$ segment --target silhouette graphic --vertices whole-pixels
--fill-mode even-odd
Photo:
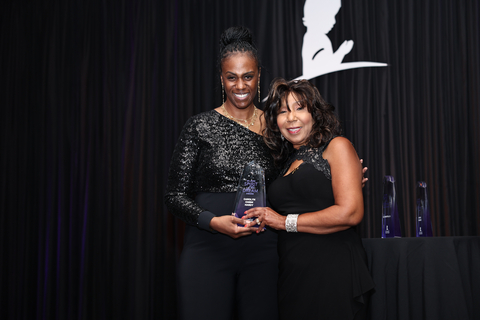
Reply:
[[[303,75],[295,79],[311,79],[329,73],[348,69],[366,67],[381,67],[388,65],[385,63],[363,61],[342,63],[344,58],[352,49],[354,44],[353,40],[345,40],[334,53],[331,42],[327,35],[336,23],[335,17],[341,7],[341,0],[306,0],[304,7],[304,15],[303,22],[307,29],[303,39],[302,57],[303,63]]]

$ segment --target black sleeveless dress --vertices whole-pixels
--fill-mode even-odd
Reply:
[[[366,255],[360,239],[353,227],[344,231],[323,235],[304,233],[288,233],[284,231],[279,232],[278,244],[279,266],[278,298],[280,319],[354,319],[365,312],[366,294],[375,286],[366,265]],[[302,147],[291,156],[283,172],[277,180],[273,182],[268,190],[268,198],[273,208],[281,215],[300,214],[324,209],[334,204],[334,198],[328,161],[322,158],[322,154],[327,145],[319,148],[310,148]],[[296,171],[286,176],[282,176],[296,158],[304,161]]]

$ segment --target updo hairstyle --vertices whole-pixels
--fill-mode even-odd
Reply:
[[[257,48],[253,42],[253,38],[251,33],[249,29],[241,26],[236,27],[231,27],[225,30],[222,34],[220,38],[220,49],[218,63],[219,70],[221,71],[222,64],[224,60],[233,54],[238,53],[247,53],[251,55],[256,61],[259,68],[260,68],[260,62],[258,56]]]

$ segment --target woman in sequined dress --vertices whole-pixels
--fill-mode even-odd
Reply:
[[[279,263],[278,301],[280,319],[365,319],[368,296],[374,285],[366,264],[366,255],[360,238],[354,228],[360,223],[364,215],[361,176],[361,168],[356,151],[350,141],[341,136],[340,124],[333,111],[333,107],[324,101],[317,89],[306,80],[288,82],[279,78],[272,83],[265,109],[266,128],[264,134],[265,141],[272,150],[276,163],[284,167],[277,180],[272,183],[267,191],[267,196],[272,208],[255,208],[248,210],[245,218],[256,217],[260,227],[269,226],[279,231],[278,245]]]
[[[232,216],[237,184],[245,164],[253,160],[264,168],[267,187],[278,175],[268,148],[261,137],[264,121],[263,112],[255,107],[254,101],[259,101],[260,66],[257,52],[248,29],[240,27],[226,29],[220,40],[220,74],[224,103],[216,109],[199,114],[189,119],[182,130],[171,160],[165,203],[172,214],[186,222],[184,246],[179,263],[178,277],[179,301],[179,310],[182,319],[230,319],[234,316],[239,319],[277,319],[276,287],[278,275],[277,233],[271,229],[257,233],[258,228],[239,226],[245,225],[245,221]],[[251,292],[262,298],[262,303],[256,303],[251,298]],[[259,272],[263,273],[259,282],[251,277]]]

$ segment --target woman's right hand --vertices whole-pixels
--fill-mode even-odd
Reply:
[[[254,227],[242,227],[237,224],[244,225],[248,223],[246,220],[238,218],[233,215],[225,215],[223,216],[218,216],[211,219],[210,224],[210,228],[216,231],[227,235],[235,239],[251,234],[258,229]]]

